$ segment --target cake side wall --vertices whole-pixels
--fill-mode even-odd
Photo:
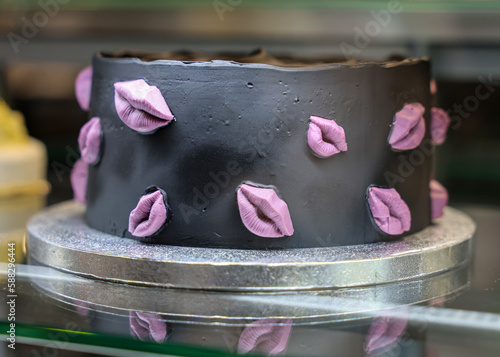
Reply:
[[[166,192],[173,215],[171,222],[155,238],[142,240],[174,245],[252,249],[317,247],[368,243],[394,238],[381,233],[373,224],[366,202],[366,190],[371,185],[395,187],[409,207],[412,215],[411,232],[421,230],[430,223],[429,179],[433,155],[426,155],[407,172],[401,172],[402,161],[416,158],[413,150],[403,154],[392,150],[387,141],[394,115],[407,103],[418,102],[424,105],[428,139],[430,103],[428,64],[424,62],[388,68],[372,65],[300,71],[246,66],[208,66],[168,65],[152,62],[146,64],[131,60],[117,63],[95,58],[90,117],[99,116],[104,130],[101,160],[89,170],[86,217],[90,226],[108,233],[133,238],[127,229],[129,216],[146,189],[154,184]],[[242,223],[236,199],[236,189],[244,181],[275,186],[281,198],[287,203],[294,229],[293,236],[280,238],[263,238],[250,233]],[[118,117],[114,104],[114,82],[140,79],[159,88],[176,120],[150,135],[139,134],[128,127]],[[318,158],[308,146],[307,137],[310,115],[333,120],[344,129],[348,150],[327,158]]]

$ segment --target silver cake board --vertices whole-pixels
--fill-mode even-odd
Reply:
[[[144,244],[134,240],[117,237],[89,228],[84,219],[84,206],[71,201],[50,207],[34,216],[28,224],[27,244],[31,262],[86,277],[141,286],[186,289],[243,292],[279,292],[364,287],[422,279],[458,268],[471,260],[475,225],[467,215],[455,209],[446,207],[444,216],[426,229],[397,241],[351,246],[278,250],[243,250],[184,247]]]
[[[86,310],[111,316],[129,317],[129,311],[137,311],[160,315],[167,322],[203,325],[236,326],[245,326],[257,320],[266,319],[293,319],[293,325],[312,325],[334,323],[353,323],[378,316],[405,312],[399,307],[434,301],[445,301],[458,295],[469,286],[471,268],[469,263],[445,272],[406,281],[352,288],[319,290],[268,292],[235,292],[166,288],[125,284],[84,278],[47,267],[37,266],[22,266],[20,272],[30,276],[35,287],[45,295],[61,303],[63,307],[70,305],[78,311]]]

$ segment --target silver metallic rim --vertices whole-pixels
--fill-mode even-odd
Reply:
[[[56,300],[82,309],[113,315],[128,317],[129,311],[138,311],[161,315],[166,322],[173,322],[209,325],[244,326],[256,320],[270,318],[293,319],[293,325],[303,325],[350,321],[377,316],[400,306],[422,303],[437,298],[442,301],[456,296],[469,286],[471,264],[466,264],[454,269],[443,273],[400,282],[354,288],[313,291],[263,292],[229,292],[163,288],[112,283],[82,278],[45,267],[26,266],[36,288],[42,289],[43,293]]]
[[[397,241],[363,245],[336,247],[262,251],[181,247],[143,244],[134,240],[122,238],[100,232],[89,227],[83,217],[85,207],[72,201],[54,206],[36,215],[28,224],[28,245],[30,257],[38,263],[76,274],[111,281],[150,286],[231,291],[276,291],[330,289],[381,284],[419,278],[449,270],[468,261],[472,253],[472,238],[475,231],[475,224],[468,216],[457,210],[447,207],[444,215],[431,226],[417,233]]]

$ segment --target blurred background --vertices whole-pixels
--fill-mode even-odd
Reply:
[[[205,52],[236,51],[248,52],[261,46],[273,54],[299,54],[304,57],[331,56],[342,58],[383,59],[395,54],[414,57],[429,56],[432,60],[432,71],[438,87],[437,106],[449,111],[452,121],[447,142],[436,151],[436,178],[449,188],[452,204],[466,203],[496,204],[500,202],[500,3],[488,1],[400,1],[248,0],[178,0],[174,1],[128,0],[1,0],[0,6],[0,94],[14,108],[24,113],[30,134],[46,143],[49,153],[49,179],[53,187],[48,204],[72,198],[69,177],[70,168],[78,157],[77,136],[80,128],[87,119],[87,113],[81,111],[74,97],[74,80],[79,70],[90,63],[93,53],[102,50],[136,49],[160,51],[185,49]]]
[[[11,106],[24,114],[30,135],[44,142],[48,150],[48,177],[52,187],[47,204],[71,199],[70,170],[79,155],[77,141],[79,130],[87,120],[87,113],[81,110],[74,96],[74,81],[78,71],[90,64],[94,52],[126,49],[161,51],[193,50],[203,52],[248,52],[263,46],[270,54],[364,59],[383,60],[391,56],[419,57],[426,56],[432,60],[432,75],[437,84],[436,105],[448,111],[452,120],[447,142],[437,148],[435,159],[435,176],[450,191],[451,205],[463,208],[479,225],[471,290],[447,305],[444,315],[449,325],[431,326],[425,337],[431,348],[426,356],[445,356],[498,356],[498,326],[487,330],[497,319],[480,322],[477,311],[500,313],[498,244],[500,191],[500,2],[480,0],[441,1],[437,0],[364,0],[179,0],[163,1],[141,0],[0,0],[0,94]],[[66,307],[60,307],[33,287],[26,276],[19,302],[19,323],[58,326],[75,321],[86,331],[95,315],[87,316],[79,310],[80,318]],[[10,356],[49,354],[41,343],[36,349],[26,343]],[[331,341],[332,332],[321,339],[335,345],[340,356],[342,348],[353,342],[342,335]],[[93,324],[101,323],[109,331],[120,328],[103,314]],[[123,336],[129,334],[128,317],[121,324]],[[75,356],[57,349],[51,356]],[[451,309],[458,309],[456,320],[452,319]],[[0,344],[0,356],[4,356],[5,345]],[[484,335],[490,338],[491,344],[484,344]],[[357,330],[354,338],[363,339]]]

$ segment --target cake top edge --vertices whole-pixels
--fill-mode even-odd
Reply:
[[[429,61],[427,57],[417,58],[406,58],[399,56],[395,56],[385,61],[345,60],[334,58],[323,58],[315,59],[304,57],[280,56],[270,55],[264,49],[259,49],[247,54],[222,53],[218,55],[208,55],[190,51],[164,52],[156,52],[125,50],[113,52],[107,52],[103,51],[96,54],[96,58],[106,62],[111,61],[115,63],[118,61],[122,63],[133,62],[147,64],[159,64],[220,67],[238,67],[271,68],[295,70],[300,69],[319,69],[349,67],[353,68],[369,66],[376,66],[384,68],[390,68],[405,65],[410,65]]]

